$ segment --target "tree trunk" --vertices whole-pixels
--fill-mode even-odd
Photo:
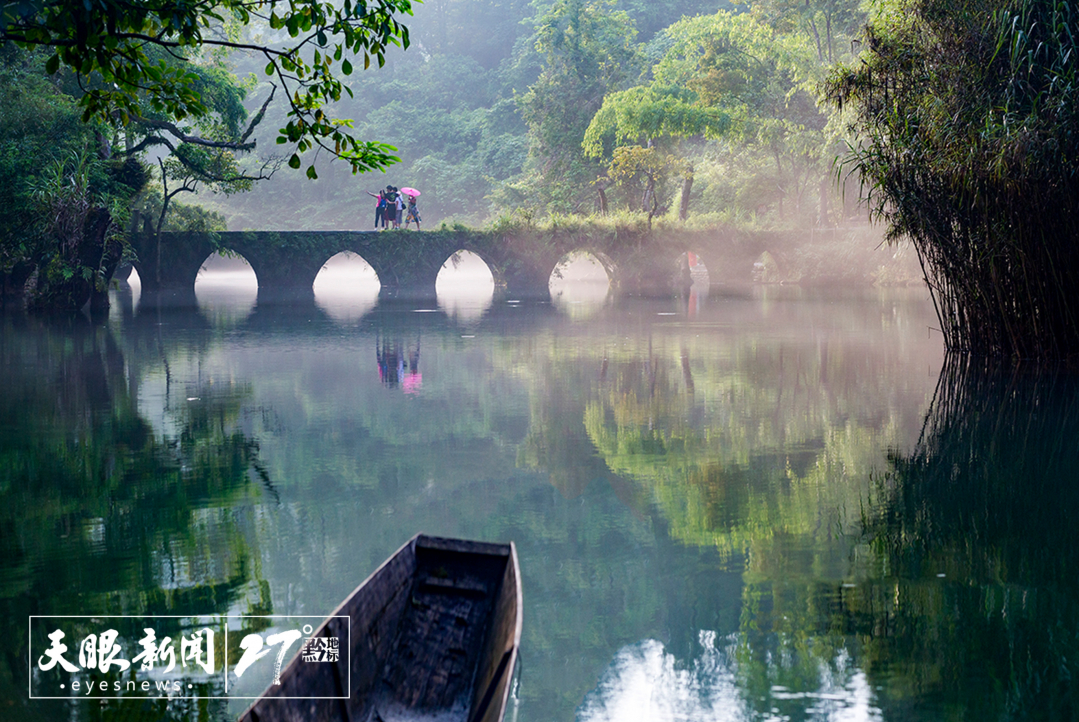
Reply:
[[[690,165],[684,177],[679,213],[679,219],[684,221],[688,219],[689,206],[691,192],[694,180],[693,169]]]
[[[828,59],[829,63],[834,63],[834,43],[832,35],[831,22],[831,14],[826,15],[826,38],[828,53]]]
[[[821,39],[815,22],[811,17],[810,22],[813,34],[815,38],[819,63],[824,64],[824,57],[821,44]]]
[[[786,191],[782,184],[782,165],[779,150],[776,146],[772,148],[777,171],[776,177],[778,194],[778,213],[780,218],[785,218],[784,202]]]
[[[118,236],[108,237],[109,232],[112,221],[111,217],[106,217],[104,226],[101,230],[101,243],[103,247],[103,251],[99,264],[100,274],[92,288],[90,298],[90,306],[91,312],[106,312],[109,307],[109,285],[123,257],[123,244]]]
[[[822,227],[832,227],[830,203],[830,176],[826,174],[821,177],[818,185],[819,201],[818,209],[817,226]]]

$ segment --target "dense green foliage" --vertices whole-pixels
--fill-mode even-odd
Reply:
[[[0,137],[0,175],[6,182],[0,184],[0,203],[5,209],[5,221],[0,227],[0,266],[8,275],[19,266],[19,275],[24,281],[32,269],[26,266],[26,260],[39,253],[40,236],[35,232],[33,215],[30,210],[30,186],[14,180],[30,177],[40,168],[41,160],[58,148],[61,152],[80,149],[90,138],[89,129],[82,126],[68,99],[53,91],[32,64],[8,62],[0,65]]]
[[[383,144],[357,140],[348,129],[348,122],[330,118],[322,108],[348,91],[338,75],[349,76],[353,69],[350,57],[362,56],[365,69],[373,59],[382,66],[388,45],[408,46],[408,31],[396,18],[412,12],[409,0],[383,0],[337,5],[309,0],[247,2],[236,0],[151,4],[109,0],[82,3],[41,1],[4,3],[0,12],[0,41],[15,43],[24,48],[50,48],[45,70],[51,75],[63,67],[75,73],[84,92],[79,98],[84,117],[122,126],[144,117],[146,105],[176,121],[210,116],[214,109],[205,100],[189,62],[189,51],[215,47],[256,51],[266,64],[265,71],[281,85],[289,107],[287,123],[279,131],[277,143],[294,145],[297,153],[317,147],[347,161],[355,172],[386,167],[394,158]],[[241,40],[235,28],[255,24],[266,40]],[[293,154],[293,167],[299,167],[299,155]]]
[[[937,302],[943,332],[949,347],[993,355],[1024,357],[1061,357],[1079,354],[1079,309],[1073,292],[1079,278],[1079,186],[1076,182],[1079,154],[1076,49],[1079,20],[1074,4],[1052,0],[1013,0],[1003,3],[978,0],[904,0],[887,4],[866,32],[864,50],[857,62],[831,76],[830,91],[837,102],[850,110],[864,139],[849,160],[872,187],[873,209],[890,223],[893,236],[910,236],[919,252]]]
[[[814,0],[808,4],[766,0],[734,5],[723,1],[645,4],[623,0],[488,4],[477,0],[445,0],[416,6],[409,52],[389,54],[385,68],[349,81],[355,98],[342,98],[340,112],[355,118],[358,132],[394,144],[402,161],[381,178],[352,179],[341,165],[316,160],[320,179],[312,185],[281,175],[246,195],[209,203],[228,217],[230,228],[371,228],[374,203],[366,194],[388,184],[419,188],[426,228],[443,221],[479,224],[513,214],[526,219],[562,214],[628,211],[695,218],[702,223],[732,222],[770,226],[836,225],[856,214],[852,203],[841,208],[830,164],[842,147],[832,111],[817,106],[817,86],[830,62],[848,55],[849,41],[863,18],[856,0]],[[255,63],[232,56],[238,72],[258,70]],[[268,127],[284,120],[269,109]]]
[[[123,254],[122,226],[130,201],[147,180],[141,165],[124,158],[103,157],[99,150],[103,125],[83,123],[73,98],[44,78],[41,55],[20,53],[7,45],[0,56],[0,179],[0,201],[5,209],[4,223],[0,224],[0,270],[4,277],[6,292],[21,291],[22,285],[32,279],[31,304],[47,307],[79,308],[95,293],[101,292]]]
[[[76,77],[63,71],[47,76],[45,52],[20,50],[8,43],[0,53],[0,92],[5,100],[0,108],[0,174],[7,213],[0,225],[0,267],[7,295],[28,291],[26,301],[37,307],[78,309],[88,301],[100,302],[115,267],[131,253],[127,240],[129,230],[146,224],[150,229],[225,228],[221,219],[207,223],[206,211],[186,211],[169,219],[170,204],[177,194],[205,187],[225,194],[249,189],[254,181],[271,174],[276,161],[242,167],[235,147],[242,138],[248,115],[243,103],[247,90],[212,56],[191,66],[192,83],[213,114],[182,123],[154,110],[146,99],[140,116],[120,132],[99,121],[84,122],[78,104],[82,92]],[[143,159],[156,150],[156,171]]]
[[[270,177],[286,158],[269,156],[241,163],[238,155],[255,149],[252,136],[279,88],[284,107],[273,145],[292,149],[287,165],[300,168],[300,154],[310,150],[345,160],[353,172],[383,168],[397,160],[389,145],[355,138],[350,121],[332,118],[323,107],[351,91],[341,82],[359,63],[383,65],[388,45],[408,47],[408,31],[396,18],[411,12],[409,0],[378,0],[374,3],[264,2],[129,3],[106,0],[91,3],[21,2],[0,5],[0,50],[6,99],[0,132],[13,149],[3,155],[5,191],[18,209],[4,225],[0,251],[5,295],[27,292],[30,305],[77,310],[87,303],[106,305],[105,286],[129,249],[124,240],[133,229],[176,227],[166,219],[174,196],[206,188],[226,194],[249,190],[253,182]],[[241,50],[261,56],[259,70],[275,79],[250,122],[243,102],[255,80],[240,83],[224,64],[229,52]],[[147,161],[156,167],[158,200],[141,194],[148,182]],[[313,165],[307,168],[307,178],[318,177]]]

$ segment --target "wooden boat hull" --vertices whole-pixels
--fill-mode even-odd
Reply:
[[[351,650],[336,663],[307,664],[298,653],[281,673],[281,684],[270,687],[240,718],[241,722],[344,720],[355,722],[438,721],[497,722],[503,719],[520,643],[522,612],[519,566],[514,545],[447,539],[417,535],[402,547],[352,593],[311,636],[336,637]]]

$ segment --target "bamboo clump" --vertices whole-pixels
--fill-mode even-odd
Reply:
[[[874,213],[888,222],[891,239],[910,237],[918,253],[949,349],[993,356],[1028,358],[1071,358],[1079,355],[1079,124],[1079,8],[1061,0],[903,0],[867,27],[859,65],[835,69],[826,86],[830,98],[853,115],[853,126],[863,140],[853,147],[845,165],[861,173]]]

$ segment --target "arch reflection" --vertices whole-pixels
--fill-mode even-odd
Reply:
[[[476,254],[469,251],[458,251],[445,262],[436,279],[436,295],[439,307],[451,318],[458,322],[465,323],[479,320],[491,305],[494,292],[494,279],[489,266]]]
[[[552,272],[549,287],[553,305],[557,308],[573,318],[588,318],[597,313],[608,301],[611,288],[610,278],[607,271],[597,257],[590,252],[580,251],[565,255]]]
[[[377,274],[368,262],[357,254],[346,251],[335,255],[326,262],[314,280],[313,289],[316,304],[335,321],[344,324],[355,324],[376,305],[381,285]]]
[[[195,283],[195,294],[200,312],[215,326],[235,326],[247,319],[253,310],[257,300],[258,290],[258,281],[253,269],[246,259],[237,254],[226,255],[216,252],[206,259],[199,271]]]

